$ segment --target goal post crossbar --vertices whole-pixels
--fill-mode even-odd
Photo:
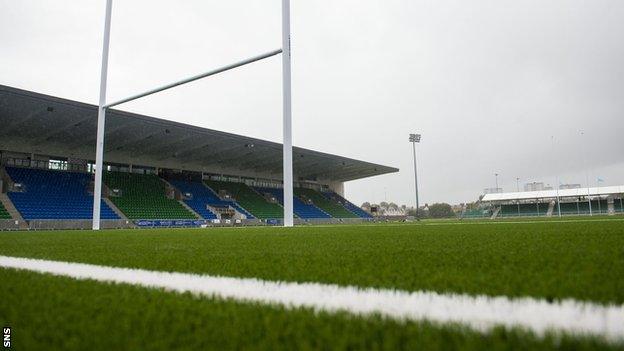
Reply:
[[[109,108],[145,97],[157,93],[201,79],[221,73],[255,62],[277,55],[282,53],[282,49],[277,49],[272,51],[259,55],[234,63],[196,75],[144,92],[110,103],[104,105],[103,108]]]

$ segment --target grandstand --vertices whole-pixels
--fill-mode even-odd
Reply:
[[[507,193],[485,194],[481,200],[482,205],[490,206],[493,217],[543,216],[559,216],[559,208],[562,215],[600,215],[622,213],[624,198],[624,186],[608,186],[610,187],[577,188],[554,190],[548,190],[517,192]]]
[[[112,227],[219,224],[230,219],[242,224],[278,224],[283,217],[282,145],[271,142],[111,109],[107,112],[101,217]],[[4,86],[0,86],[0,177],[0,229],[7,226],[14,228],[16,220],[31,228],[90,228],[86,222],[92,219],[93,183],[97,113],[96,106]],[[344,198],[344,182],[399,171],[391,167],[295,147],[292,152],[295,181],[294,210],[298,222],[328,222],[352,220],[370,220],[372,216]]]

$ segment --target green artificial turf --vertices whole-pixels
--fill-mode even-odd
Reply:
[[[439,326],[421,322],[402,323],[377,317],[357,317],[342,313],[335,314],[317,313],[306,309],[284,310],[283,308],[205,298],[125,285],[117,285],[4,269],[0,269],[0,324],[12,327],[12,349],[17,350],[239,350],[247,349],[264,350],[489,350],[581,350],[617,349],[623,345],[607,345],[596,339],[548,335],[543,338],[535,338],[532,334],[518,330],[497,329],[485,336],[457,326]]]
[[[381,225],[274,228],[269,227],[180,230],[154,230],[39,232],[0,233],[0,254],[156,270],[204,273],[218,275],[302,282],[306,281],[399,289],[514,296],[532,296],[550,299],[567,298],[619,304],[624,303],[624,221],[590,221],[517,223],[490,223],[418,225]]]

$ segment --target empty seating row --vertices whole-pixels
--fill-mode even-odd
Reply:
[[[501,209],[498,215],[500,217],[529,216],[542,216],[547,214],[549,206],[549,203],[534,203],[532,204],[505,204],[501,205]]]
[[[463,214],[463,218],[487,218],[491,216],[492,214],[489,210],[479,209],[467,209]]]
[[[283,218],[283,208],[277,204],[269,202],[257,192],[245,184],[243,183],[208,180],[204,180],[205,184],[218,194],[222,189],[235,198],[235,201],[241,206],[255,217],[261,219],[278,219]]]
[[[591,200],[591,214],[608,214],[608,204],[607,200]],[[578,203],[580,214],[586,214],[590,213],[590,207],[588,201],[579,201]]]
[[[361,218],[365,218],[369,219],[374,217],[371,214],[365,211],[361,208],[352,203],[333,191],[327,192],[322,192],[323,195],[329,199],[339,203],[351,212],[352,212]]]
[[[624,199],[620,198],[621,199],[615,199],[614,202],[614,210],[617,214],[618,213],[624,212]]]
[[[208,209],[208,205],[215,207],[231,207],[244,215],[249,219],[253,218],[253,215],[251,214],[234,201],[229,201],[220,199],[217,194],[200,181],[186,180],[169,180],[170,184],[171,184],[178,189],[185,195],[190,195],[190,198],[184,200],[185,203],[205,219],[213,219],[218,217],[213,212]]]
[[[523,216],[542,216],[547,214],[549,206],[549,203],[534,203],[532,204],[519,204],[519,208],[517,204],[507,204],[501,205],[501,210],[498,215],[504,217]],[[591,213],[588,201],[575,201],[573,202],[562,202],[559,204],[555,203],[553,209],[552,215],[557,215],[560,207],[562,215],[587,214]],[[607,200],[591,200],[591,212],[594,214],[608,214],[608,204]]]
[[[328,199],[319,192],[315,190],[306,188],[295,188],[294,191],[296,196],[303,199],[309,199],[319,208],[330,215],[335,218],[357,218],[358,216],[352,212],[348,211],[345,207],[338,203]]]
[[[9,197],[18,211],[25,220],[48,219],[63,219],[68,220],[91,219],[93,208],[93,197],[88,191],[92,178],[91,174],[72,172],[22,168],[6,167],[6,171],[13,182],[21,184],[22,191],[8,192]],[[120,219],[104,201],[101,201],[101,219]]]
[[[203,193],[203,188],[205,188],[202,183],[198,183],[189,181],[177,180],[169,180],[169,183],[178,189],[183,193],[192,195],[191,197],[183,201],[204,219],[216,219],[218,216],[207,208],[208,203],[206,198]]]
[[[104,172],[103,177],[105,183],[111,190],[115,189],[119,190],[118,196],[109,196],[110,200],[130,219],[136,220],[157,219],[196,219],[195,215],[188,210],[181,204],[177,200],[166,197],[165,190],[165,184],[157,175],[125,173],[121,172]]]
[[[561,202],[560,206],[562,215],[571,215],[575,214],[582,215],[590,213],[589,205],[588,201],[582,201],[568,202]],[[591,200],[591,212],[594,214],[608,214],[608,205],[607,200]],[[558,214],[558,208],[556,204],[554,209],[553,214]]]
[[[294,196],[293,199],[293,211],[296,216],[303,219],[316,219],[331,218],[331,216],[320,209],[313,204],[304,203],[302,200]],[[283,190],[282,188],[266,188],[256,187],[255,189],[262,194],[267,193],[273,196],[283,205],[284,201]]]
[[[11,219],[11,217],[10,215],[2,203],[0,203],[0,219]]]
[[[561,213],[564,214],[580,214],[582,210],[581,209],[585,207],[579,203],[581,202],[562,202],[560,205]],[[555,215],[558,211],[558,208],[559,207],[555,206],[555,210],[553,212]],[[584,204],[587,205],[587,203]]]

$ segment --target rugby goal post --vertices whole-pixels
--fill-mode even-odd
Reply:
[[[282,0],[282,48],[203,73],[193,76],[110,103],[106,103],[107,80],[112,10],[112,0],[106,0],[100,83],[98,111],[95,169],[92,230],[99,230],[101,222],[100,214],[101,206],[102,182],[106,112],[109,108],[185,84],[230,70],[277,55],[282,54],[283,129],[283,173],[284,209],[283,224],[286,228],[293,226],[293,172],[292,149],[291,69],[290,22],[290,0]]]

